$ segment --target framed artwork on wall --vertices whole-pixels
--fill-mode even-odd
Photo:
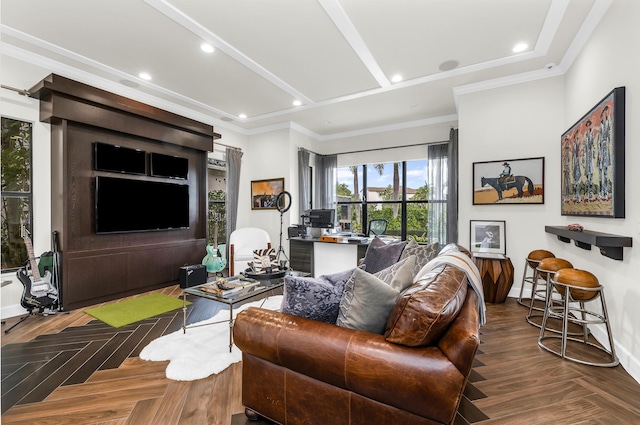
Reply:
[[[625,87],[618,87],[613,90],[562,135],[561,140],[561,215],[567,215],[624,218],[625,214],[625,94]]]
[[[532,158],[514,159],[479,162],[473,163],[473,205],[535,204],[544,204],[544,157]]]
[[[470,220],[470,251],[475,255],[481,256],[486,255],[494,256],[498,258],[503,258],[506,254],[506,244],[505,221],[494,221]]]
[[[257,180],[251,181],[251,200],[252,210],[263,210],[276,209],[276,199],[279,194],[284,191],[284,178],[274,178],[276,179]]]

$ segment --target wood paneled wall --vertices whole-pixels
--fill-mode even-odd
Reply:
[[[204,255],[207,238],[207,152],[213,150],[213,127],[62,77],[52,74],[29,91],[40,100],[40,120],[51,124],[51,150],[52,230],[59,233],[62,256],[62,304],[65,309],[74,309],[177,283],[179,266],[199,263]],[[123,176],[119,174],[94,170],[94,142],[101,142],[187,158],[189,163],[188,175],[190,212],[188,229],[128,233],[95,234],[95,177],[101,175]],[[144,175],[125,175],[128,179],[162,181],[165,179]]]

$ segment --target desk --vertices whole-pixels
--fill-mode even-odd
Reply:
[[[473,259],[480,272],[481,279],[483,284],[483,290],[485,301],[492,303],[503,303],[505,300],[513,284],[514,276],[514,268],[511,261],[507,256],[503,259],[487,258],[474,256]]]
[[[368,245],[368,241],[357,243],[349,243],[346,239],[341,242],[324,242],[317,238],[308,238],[294,237],[289,239],[290,249],[290,265],[293,270],[310,273],[315,276],[340,272],[356,267],[359,259],[364,258]]]

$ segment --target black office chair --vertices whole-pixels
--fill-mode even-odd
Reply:
[[[369,222],[368,236],[372,236],[373,235],[378,236],[383,235],[386,231],[388,223],[389,222],[385,219],[374,219]]]

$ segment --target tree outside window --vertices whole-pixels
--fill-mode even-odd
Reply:
[[[1,153],[2,157],[1,172],[2,207],[1,216],[1,231],[2,271],[9,270],[23,266],[28,261],[28,256],[22,235],[22,225],[31,230],[32,186],[32,123],[14,119],[1,117]]]

